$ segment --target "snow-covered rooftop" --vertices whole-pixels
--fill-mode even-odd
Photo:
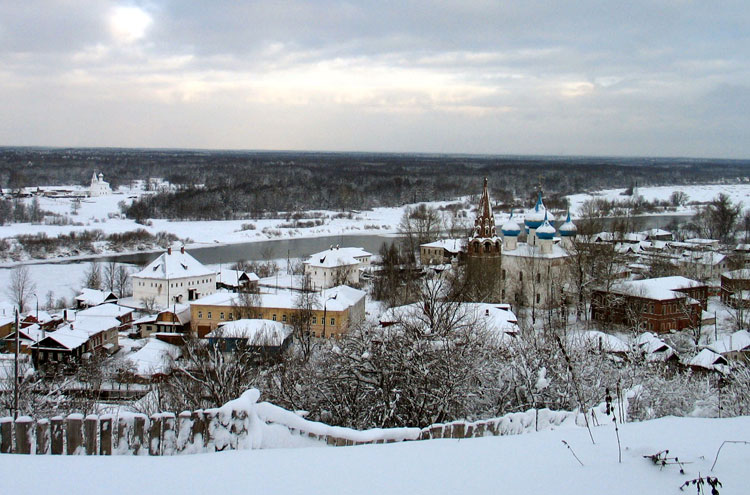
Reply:
[[[724,271],[721,275],[724,277],[729,279],[746,280],[750,279],[750,269],[746,268],[745,269],[741,269],[725,272]]]
[[[145,268],[132,276],[133,278],[152,279],[162,280],[204,276],[215,275],[215,272],[207,268],[188,253],[183,250],[172,250],[170,249],[158,257]]]
[[[675,354],[675,350],[654,334],[650,332],[645,332],[637,338],[637,345],[645,355],[646,359],[650,361],[666,361]]]
[[[705,368],[711,370],[723,371],[725,366],[728,364],[725,358],[709,349],[703,349],[695,356],[690,360],[688,364],[695,367]]]
[[[451,318],[459,325],[479,323],[483,324],[487,330],[494,332],[500,336],[504,334],[514,334],[518,333],[517,317],[510,309],[510,305],[506,304],[474,303],[447,303],[436,308],[439,316],[444,310],[456,312],[456,316]],[[424,303],[413,303],[406,305],[390,308],[379,318],[380,323],[384,325],[398,323],[418,324],[419,322],[428,323],[430,310]]]
[[[707,349],[719,354],[725,354],[731,352],[743,351],[750,349],[750,333],[746,330],[741,330],[725,336],[723,338],[707,346]]]
[[[465,241],[464,239],[444,239],[420,245],[421,247],[432,248],[442,248],[449,252],[454,253],[460,253],[463,248]]]
[[[681,299],[687,297],[678,289],[686,289],[696,287],[701,287],[705,284],[680,276],[665,277],[618,282],[612,286],[610,292],[657,300],[662,300]]]
[[[370,258],[372,254],[359,247],[332,247],[332,248],[312,255],[304,263],[313,267],[332,268],[340,266],[346,266],[359,264],[361,258]]]
[[[346,310],[366,296],[364,291],[341,285],[323,291],[317,295],[317,308],[323,309],[325,300],[325,308],[329,311],[342,311]],[[299,297],[299,293],[287,292],[281,292],[277,294],[270,294],[262,293],[258,295],[258,301],[261,307],[270,308],[291,309],[295,308]],[[232,306],[239,301],[239,295],[231,292],[218,292],[193,302],[193,304],[216,306]]]
[[[134,312],[132,308],[125,307],[112,303],[107,303],[96,306],[75,312],[76,313],[71,312],[68,314],[74,314],[76,319],[80,319],[82,317],[109,317],[116,318],[125,316]]]
[[[68,349],[74,349],[83,345],[89,340],[89,333],[81,329],[76,329],[66,326],[57,330],[57,331],[46,334],[46,338],[35,345],[43,348],[40,344],[47,339],[51,339]]]
[[[526,243],[519,243],[515,249],[511,250],[503,250],[503,256],[513,256],[531,258],[562,258],[570,256],[570,255],[563,247],[558,244],[554,244],[550,253],[542,253],[540,246],[532,246]]]
[[[179,358],[181,355],[181,351],[179,347],[175,345],[167,343],[152,337],[146,343],[141,349],[123,358],[135,367],[137,376],[148,377],[158,374],[164,374],[169,372],[172,360]]]
[[[616,336],[599,331],[592,330],[575,333],[569,333],[569,339],[572,345],[581,345],[587,348],[601,349],[606,352],[619,353],[627,353],[630,349],[628,344]]]
[[[288,326],[280,322],[263,319],[241,319],[222,323],[213,331],[206,335],[209,338],[238,338],[247,339],[248,344],[257,345],[280,346],[293,330]]]
[[[239,270],[235,270],[224,268],[217,271],[217,283],[222,283],[234,287],[238,287],[240,283],[239,279],[245,274],[250,282],[258,281],[259,277],[253,272],[246,272]]]
[[[115,295],[111,292],[87,288],[83,288],[80,293],[75,299],[80,302],[90,306],[94,306],[102,304],[108,299],[117,299]]]

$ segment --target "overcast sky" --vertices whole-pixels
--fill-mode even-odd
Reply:
[[[88,0],[0,1],[0,145],[164,147],[538,154],[645,155],[750,158],[750,1],[637,0],[521,1],[482,0],[408,1],[163,0],[116,2]]]

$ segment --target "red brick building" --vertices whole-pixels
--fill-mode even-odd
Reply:
[[[707,306],[708,288],[705,284],[683,277],[675,276],[615,283],[609,290],[596,290],[592,295],[591,311],[592,319],[604,323],[621,324],[637,328],[641,331],[649,331],[660,333],[694,327],[700,324],[702,312]]]
[[[721,289],[720,293],[722,302],[727,305],[735,308],[740,307],[750,307],[750,269],[741,269],[727,272],[721,274]]]

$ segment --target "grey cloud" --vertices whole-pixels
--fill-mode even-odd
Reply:
[[[643,154],[749,156],[750,124],[739,109],[748,107],[750,35],[750,7],[739,1],[715,3],[674,0],[621,2],[528,0],[523,2],[473,1],[301,1],[171,0],[127,3],[141,7],[154,19],[144,38],[122,47],[113,42],[105,17],[114,3],[41,1],[0,3],[0,98],[10,102],[0,125],[0,144],[69,144],[395,150],[485,152]],[[181,126],[162,125],[177,120]]]

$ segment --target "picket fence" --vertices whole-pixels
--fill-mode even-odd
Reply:
[[[306,441],[332,446],[344,446],[448,438],[457,439],[518,434],[568,426],[585,426],[586,419],[583,413],[540,409],[508,414],[501,417],[473,422],[457,421],[420,428],[398,428],[361,430],[332,426],[307,420],[294,413],[266,402],[257,403],[260,393],[253,389],[220,408],[175,413],[160,413],[149,416],[137,413],[94,415],[75,414],[35,420],[30,417],[0,418],[0,453],[50,455],[174,455],[294,445],[294,437],[305,437]],[[588,411],[592,419],[600,423],[608,421],[602,404]],[[277,444],[280,430],[287,440],[283,445]]]

